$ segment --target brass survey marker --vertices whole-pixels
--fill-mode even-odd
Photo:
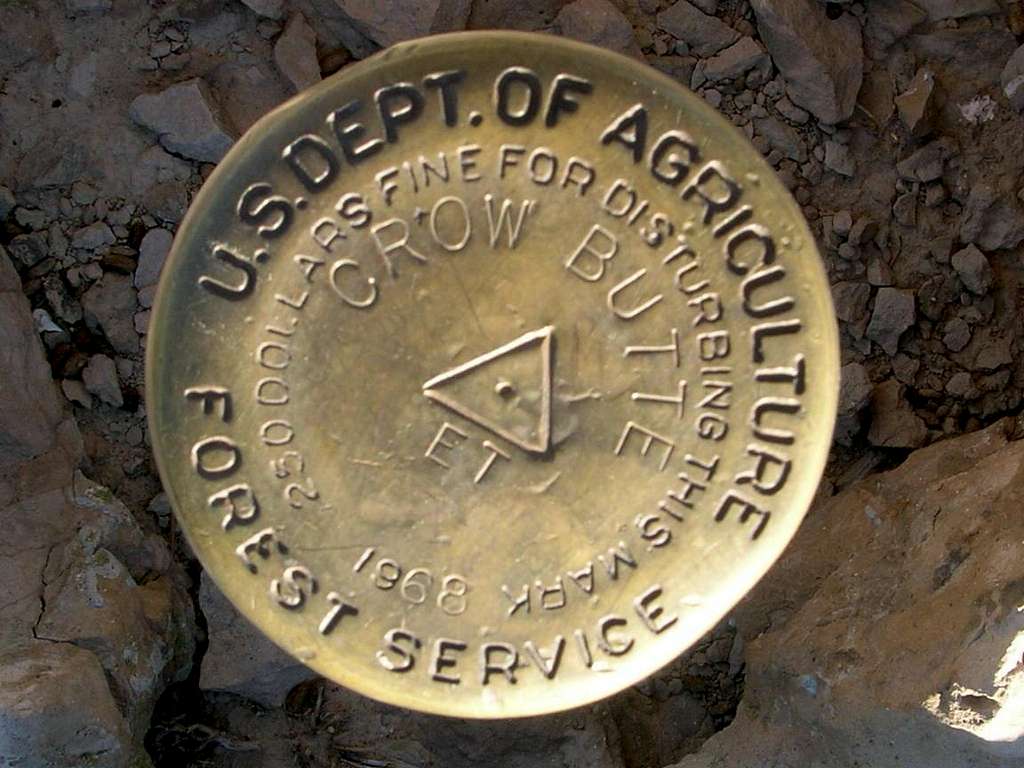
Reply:
[[[161,280],[149,337],[148,403],[154,450],[180,524],[204,566],[238,609],[275,642],[327,677],[377,699],[422,711],[495,719],[552,712],[594,701],[637,682],[674,658],[716,624],[778,558],[808,507],[826,460],[837,403],[839,348],[828,283],[811,235],[793,199],[741,133],[696,96],[640,62],[554,37],[490,32],[447,35],[402,44],[346,69],[263,118],[239,141],[211,176],[183,222]]]

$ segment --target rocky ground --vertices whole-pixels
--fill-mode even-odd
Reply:
[[[1024,645],[1022,540],[1024,343],[1022,243],[1024,235],[1024,9],[1018,0],[421,0],[0,0],[0,530],[0,579],[0,767],[19,766],[478,766],[801,766],[1011,766],[1024,762]],[[569,35],[641,58],[694,90],[743,130],[791,189],[817,236],[833,288],[844,362],[836,445],[818,501],[782,562],[720,628],[657,677],[599,706],[551,718],[511,724],[470,723],[413,715],[368,702],[308,674],[255,635],[204,577],[174,531],[148,447],[141,365],[154,287],[177,225],[202,181],[240,133],[290,94],[393,42],[437,31],[495,26]]]

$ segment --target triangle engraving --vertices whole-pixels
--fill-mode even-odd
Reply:
[[[425,396],[529,453],[546,453],[550,448],[552,380],[552,325],[530,332],[428,380],[421,386]]]

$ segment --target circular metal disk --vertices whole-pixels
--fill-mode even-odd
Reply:
[[[163,272],[149,334],[148,399],[154,448],[172,504],[195,552],[227,597],[272,640],[322,674],[376,699],[429,712],[486,718],[534,715],[589,703],[637,682],[674,658],[718,622],[779,556],[808,507],[825,462],[837,403],[837,332],[826,278],[811,235],[794,201],[743,135],[692,93],[639,62],[555,37],[489,32],[441,36],[398,45],[306,91],[258,122],[220,163],[189,210]]]

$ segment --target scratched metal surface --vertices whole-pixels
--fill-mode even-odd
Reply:
[[[825,273],[798,207],[745,137],[692,93],[636,61],[548,36],[490,32],[447,35],[402,44],[342,71],[259,121],[220,164],[190,208],[163,273],[152,319],[147,364],[149,415],[160,472],[190,544],[222,590],[271,639],[321,673],[374,698],[419,710],[466,717],[517,717],[561,710],[599,699],[638,681],[675,657],[715,624],[779,557],[805,513],[826,460],[839,389],[837,332]]]

